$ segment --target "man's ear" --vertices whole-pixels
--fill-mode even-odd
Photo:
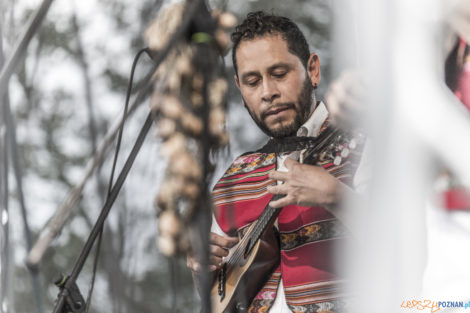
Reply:
[[[234,77],[235,82],[236,86],[240,89],[240,85],[238,75],[235,74]]]
[[[307,71],[310,78],[313,86],[315,87],[319,84],[321,76],[320,67],[320,62],[319,57],[315,53],[311,53],[308,60],[307,65]]]

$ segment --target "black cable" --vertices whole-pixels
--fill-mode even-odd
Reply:
[[[126,95],[126,99],[124,109],[121,125],[119,129],[118,137],[114,157],[111,173],[108,185],[108,189],[107,193],[106,200],[107,201],[111,193],[114,177],[118,156],[122,139],[123,130],[124,126],[127,116],[128,107],[132,90],[134,75],[137,63],[142,53],[147,52],[148,54],[148,49],[144,48],[139,51],[136,55],[133,62],[128,86]],[[93,292],[98,262],[102,240],[103,232],[103,227],[101,227],[99,234],[93,266],[92,275],[89,291],[87,296],[85,312],[88,312],[91,304],[91,297]]]
[[[130,154],[114,186],[112,186],[111,194],[104,205],[96,223],[91,232],[89,237],[78,258],[70,276],[68,277],[59,294],[53,313],[61,313],[66,301],[67,297],[75,284],[77,278],[80,273],[92,247],[94,242],[101,231],[102,226],[119,192],[140,148],[152,122],[152,113],[149,113],[148,117]],[[165,58],[171,49],[184,33],[190,24],[200,1],[188,1],[183,14],[183,20],[163,50],[154,52],[147,48],[142,50],[148,53],[155,63],[154,68],[155,70]],[[148,82],[143,91],[147,90],[150,84]],[[151,72],[147,77],[151,78]]]
[[[131,168],[147,134],[152,124],[153,120],[152,112],[150,112],[139,134],[135,144],[126,162],[113,187],[110,195],[103,207],[96,223],[92,230],[88,239],[78,258],[71,274],[66,280],[60,292],[53,313],[62,313],[62,308],[63,308],[67,297],[71,292],[78,276],[79,275],[88,256],[94,242],[99,234],[101,228],[111,209],[113,204],[117,197]]]

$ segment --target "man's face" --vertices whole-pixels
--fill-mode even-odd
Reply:
[[[319,63],[316,55],[312,55],[310,59],[315,59],[314,64],[317,68],[313,73],[318,73],[317,77],[306,70],[297,56],[289,52],[286,41],[279,35],[269,35],[247,41],[242,41],[238,46],[236,55],[238,67],[238,75],[235,79],[240,90],[246,107],[259,128],[265,132],[268,136],[279,137],[294,135],[298,129],[306,120],[310,112],[313,90],[312,82],[318,84],[319,77]]]

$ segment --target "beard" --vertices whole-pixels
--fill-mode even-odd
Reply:
[[[311,106],[314,98],[313,89],[314,91],[310,78],[307,76],[302,88],[301,92],[297,99],[298,107],[295,106],[295,103],[290,102],[284,103],[278,103],[269,107],[261,114],[261,118],[256,117],[249,109],[244,99],[242,100],[250,115],[259,128],[268,136],[276,138],[280,138],[290,136],[295,136],[297,131],[306,121],[309,115]],[[264,121],[266,112],[274,107],[293,109],[296,113],[294,119],[291,123],[282,127],[274,129],[270,129]]]

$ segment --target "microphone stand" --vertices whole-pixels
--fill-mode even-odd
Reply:
[[[66,277],[62,275],[54,282],[60,289],[54,309],[52,313],[82,313],[86,311],[86,303],[76,283],[77,278],[80,273],[96,239],[100,232],[113,204],[116,199],[134,161],[152,124],[153,120],[152,112],[150,112],[139,134],[135,144],[104,205],[96,223],[93,228],[82,250],[70,275]],[[165,47],[161,51],[157,51],[152,57],[157,67],[159,66],[178,39],[188,36],[188,29],[194,28],[194,30],[203,25],[202,29],[207,28],[210,15],[205,4],[205,0],[187,0],[182,22]],[[204,231],[200,230],[198,237],[202,239],[203,245],[203,261],[208,261],[208,230],[210,226],[206,222],[211,219],[207,209],[197,219],[204,224]],[[204,287],[204,294],[202,298],[203,308],[210,309],[210,292],[208,275],[204,275],[203,283]],[[204,176],[208,177],[208,161],[209,149],[208,142],[204,143]],[[207,126],[208,118],[207,113],[204,119],[206,123],[205,128],[205,135],[207,135],[208,130]],[[207,90],[204,98],[207,107],[208,99]],[[207,186],[205,186],[204,193],[204,198],[207,198]],[[205,77],[205,86],[207,89],[207,77]]]
[[[77,313],[85,312],[85,302],[76,284],[76,280],[83,267],[86,260],[92,248],[94,242],[103,226],[104,223],[113,204],[117,197],[124,182],[150,128],[153,120],[151,111],[150,112],[141,130],[134,146],[130,154],[127,159],[125,164],[114,185],[109,196],[106,201],[98,218],[78,258],[70,276],[65,277],[62,275],[57,279],[55,283],[60,289],[55,307],[53,313],[66,313],[70,312]]]

